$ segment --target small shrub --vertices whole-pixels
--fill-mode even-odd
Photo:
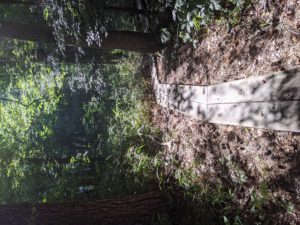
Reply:
[[[239,15],[245,5],[249,3],[247,0],[227,0],[223,1],[219,0],[161,0],[161,3],[164,7],[172,9],[172,16],[174,21],[177,25],[177,37],[184,43],[188,43],[194,46],[198,43],[199,36],[202,30],[204,30],[209,24],[218,22],[223,21],[232,25],[236,25],[239,20]],[[165,29],[163,33],[166,33]]]

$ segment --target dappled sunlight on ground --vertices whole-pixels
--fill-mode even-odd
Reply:
[[[235,199],[241,207],[250,208],[251,191],[256,190],[262,182],[267,182],[268,190],[271,196],[279,196],[292,203],[297,205],[299,200],[300,186],[299,177],[300,135],[294,134],[287,132],[277,132],[264,129],[244,128],[233,126],[214,125],[195,120],[181,114],[165,108],[158,106],[153,109],[153,123],[165,133],[165,142],[164,151],[166,162],[166,170],[168,175],[172,176],[174,171],[179,168],[188,170],[192,168],[197,175],[195,182],[204,182],[213,186],[219,184],[228,188],[240,188],[236,194]],[[292,216],[289,214],[290,221],[297,221],[298,212]]]

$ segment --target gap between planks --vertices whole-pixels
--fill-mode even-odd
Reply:
[[[155,65],[152,66],[152,77],[156,99],[159,104],[200,120],[204,120],[212,123],[271,129],[295,132],[300,132],[300,69],[289,70],[265,75],[252,77],[245,79],[206,86],[192,86],[186,85],[164,84],[159,82]]]

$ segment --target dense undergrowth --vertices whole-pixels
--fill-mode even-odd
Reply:
[[[18,59],[13,67],[2,68],[7,74],[6,79],[1,80],[2,93],[0,105],[1,113],[0,117],[1,127],[0,131],[1,141],[1,179],[2,187],[0,195],[0,202],[36,201],[41,202],[86,199],[116,196],[122,196],[149,191],[149,183],[155,190],[155,179],[147,177],[155,166],[149,166],[150,156],[146,158],[138,155],[144,150],[153,156],[159,151],[160,133],[150,126],[149,107],[143,100],[145,95],[146,82],[140,72],[139,65],[142,57],[138,54],[128,54],[117,64],[100,65],[90,64],[80,65],[56,64],[48,66],[41,62],[31,59],[31,53],[38,47],[34,43],[8,42],[11,47],[8,52]],[[22,76],[17,75],[22,70]]]
[[[183,0],[160,0],[161,4],[168,9],[170,9],[172,18],[175,23],[173,28],[167,29],[166,28],[162,29],[162,39],[166,41],[172,38],[175,40],[175,46],[179,46],[180,42],[193,45],[195,47],[199,41],[201,37],[206,31],[209,25],[214,24],[222,24],[226,25],[230,29],[241,21],[242,14],[249,5],[251,1],[245,0],[226,0],[222,1],[218,0],[195,0],[191,1]]]

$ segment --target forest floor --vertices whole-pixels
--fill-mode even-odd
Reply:
[[[178,168],[194,172],[194,184],[206,184],[212,187],[221,186],[228,190],[234,190],[232,200],[239,209],[243,209],[244,217],[244,224],[253,224],[259,220],[268,221],[272,224],[300,224],[300,134],[288,132],[279,132],[272,130],[240,127],[211,124],[196,120],[169,109],[156,105],[152,110],[153,123],[164,133],[164,154],[166,174],[171,176]],[[293,68],[300,66],[300,2],[296,0],[290,0],[284,1],[276,0],[274,1],[265,1],[265,4],[255,3],[245,11],[238,25],[230,29],[225,25],[213,25],[209,27],[196,48],[184,46],[174,50],[171,45],[156,59],[159,79],[161,83],[204,85],[245,78]],[[175,169],[174,158],[177,164]]]

